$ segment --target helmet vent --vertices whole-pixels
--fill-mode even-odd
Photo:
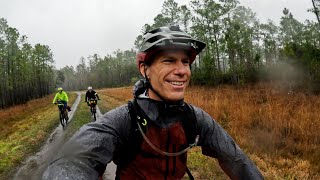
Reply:
[[[172,36],[177,37],[191,38],[188,36],[179,34],[175,34]]]
[[[153,30],[148,33],[154,34],[158,32],[161,32],[163,30],[159,29],[155,29]]]
[[[164,38],[164,36],[158,35],[156,36],[155,36],[149,39],[147,42],[152,43],[160,39]]]
[[[168,28],[172,31],[177,31],[182,32],[179,26],[171,26]]]

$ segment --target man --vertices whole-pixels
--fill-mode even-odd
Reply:
[[[100,100],[99,96],[98,95],[93,89],[90,85],[88,88],[88,92],[87,90],[85,97],[85,102],[89,103],[89,100],[92,99],[96,100],[96,99]]]
[[[220,166],[231,179],[264,179],[255,165],[251,162],[234,141],[208,114],[199,108],[184,102],[184,93],[191,77],[190,65],[204,48],[205,44],[192,38],[177,26],[157,28],[145,34],[141,50],[137,57],[137,63],[140,73],[146,78],[137,82],[134,88],[134,98],[132,102],[112,110],[105,114],[101,121],[85,125],[67,144],[62,152],[48,168],[43,177],[45,179],[96,179],[103,174],[106,166],[111,160],[117,164],[116,178],[121,180],[132,179],[181,179],[186,172],[192,177],[186,166],[187,158],[186,150],[195,145],[201,146],[203,154],[218,159]]]
[[[55,104],[57,104],[57,101],[59,101],[64,104],[64,112],[66,113],[65,116],[68,121],[68,112],[66,110],[68,101],[68,97],[66,93],[67,92],[64,92],[62,87],[60,87],[57,89],[58,91],[55,96],[52,103]]]

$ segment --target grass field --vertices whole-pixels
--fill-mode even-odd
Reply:
[[[37,151],[50,134],[53,129],[59,124],[58,111],[56,106],[52,104],[52,100],[55,94],[53,94],[43,98],[31,101],[25,104],[12,107],[4,110],[0,110],[1,123],[0,130],[0,179],[6,179],[25,158]],[[69,94],[70,104],[73,104],[77,94]]]
[[[222,86],[212,89],[202,87],[200,88],[196,87],[190,88],[186,96],[186,101],[190,102],[202,108],[214,117],[226,129],[257,164],[267,179],[319,179],[320,157],[320,135],[317,130],[320,126],[320,114],[318,110],[320,103],[320,97],[297,92],[293,94],[279,93],[269,86],[263,85],[250,86],[242,87],[235,89],[229,86]]]
[[[103,89],[98,91],[101,101],[97,102],[99,103],[98,105],[101,112],[103,114],[112,109],[126,103],[132,98],[131,91],[132,88],[130,87],[124,87],[126,88],[121,88]]]

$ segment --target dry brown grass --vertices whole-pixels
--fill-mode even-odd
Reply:
[[[7,109],[4,109],[0,110],[0,115],[1,119],[0,121],[2,125],[0,127],[0,137],[5,137],[9,134],[16,130],[13,128],[11,128],[16,122],[21,120],[22,119],[27,115],[32,114],[38,110],[39,109],[45,106],[49,103],[52,102],[52,96],[54,96],[55,95],[52,95],[39,99],[32,100],[24,104],[11,107]]]
[[[253,86],[236,87],[232,86],[206,87],[190,87],[187,91],[185,99],[186,101],[202,108],[218,121],[247,153],[252,160],[256,163],[262,172],[266,179],[320,179],[320,135],[319,131],[320,123],[320,96],[309,95],[299,92],[293,94],[289,94],[278,91],[268,84],[261,84]],[[124,102],[132,98],[131,86],[128,88],[104,89],[101,93],[123,101]],[[201,158],[197,149],[190,153],[197,158],[190,158],[192,169],[196,172],[197,176],[205,179],[220,173],[210,173],[202,168],[196,160]],[[208,164],[212,160],[204,159],[202,165]]]
[[[132,94],[132,87],[124,87],[120,88],[108,88],[102,89],[98,91],[100,95],[101,93],[106,95],[111,96],[118,99],[122,101],[127,101],[131,99],[132,99],[133,95]]]
[[[103,114],[110,110],[123,104],[132,99],[131,87],[127,87],[123,88],[114,88],[110,89],[110,88],[103,89],[98,91],[99,95],[99,96],[101,100],[98,105],[101,112]]]
[[[320,97],[301,93],[287,94],[276,92],[270,85],[260,85],[235,88],[231,86],[221,86],[216,88],[200,87],[192,87],[187,92],[186,101],[202,108],[212,116],[234,137],[241,147],[250,153],[267,178],[276,179],[288,178],[309,179],[320,178],[319,169],[320,171],[320,150],[320,136],[319,131],[320,123],[319,114]]]

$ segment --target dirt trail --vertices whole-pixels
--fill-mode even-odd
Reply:
[[[43,173],[45,169],[46,169],[56,153],[63,144],[65,142],[64,139],[65,132],[60,124],[51,134],[46,142],[42,147],[41,150],[34,155],[29,157],[17,171],[13,179],[18,180],[30,180],[28,179],[36,180],[41,179]],[[107,165],[106,170],[103,176],[103,180],[111,180],[115,179],[116,165],[112,162]],[[77,93],[78,96],[75,102],[72,106],[72,110],[69,114],[69,122],[72,121],[73,117],[81,98],[81,93]],[[97,107],[97,121],[103,116],[98,106]]]
[[[16,174],[15,175],[14,179],[19,180],[23,180],[30,179],[34,180],[41,179],[43,172],[47,167],[51,161],[58,149],[62,145],[64,138],[64,134],[65,134],[61,125],[60,123],[59,126],[53,131],[48,139],[39,152],[32,156],[28,158],[18,170]],[[69,121],[72,121],[73,116],[75,112],[80,101],[80,93],[78,93],[77,92],[78,96],[75,102],[72,106],[72,110],[69,114]]]

